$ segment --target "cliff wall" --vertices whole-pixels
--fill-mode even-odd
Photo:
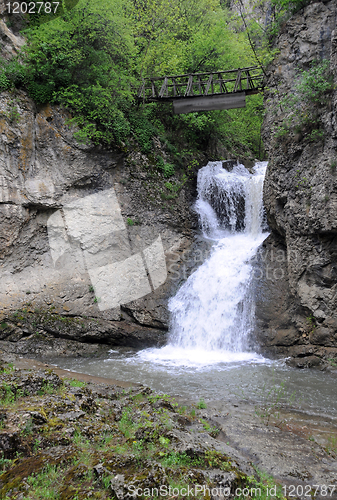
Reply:
[[[262,283],[258,284],[259,294],[258,314],[259,318],[260,340],[273,352],[294,355],[296,366],[311,366],[324,364],[337,356],[337,135],[337,32],[336,28],[337,8],[335,1],[319,1],[312,3],[293,16],[282,28],[276,42],[279,52],[269,70],[265,100],[267,113],[264,121],[263,136],[269,159],[269,164],[264,189],[264,197],[271,234],[264,246],[264,252],[261,258],[264,268]],[[294,119],[294,113],[284,105],[285,97],[299,93],[296,84],[306,70],[327,59],[330,64],[330,75],[335,83],[334,90],[325,93],[324,104],[317,104],[311,121],[304,119],[301,125],[297,120],[297,126],[280,133],[287,119]]]
[[[118,345],[143,346],[163,343],[168,326],[167,301],[184,277],[187,251],[192,248],[194,217],[190,210],[194,185],[171,176],[169,185],[165,186],[167,181],[150,160],[138,151],[112,151],[78,144],[68,123],[70,114],[60,108],[48,106],[39,108],[22,92],[9,93],[3,92],[0,97],[0,311],[1,318],[0,339],[15,341],[31,335],[48,333],[56,336],[85,341],[103,342]],[[166,156],[159,142],[156,147],[161,154]]]

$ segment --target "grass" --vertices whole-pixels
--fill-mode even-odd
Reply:
[[[71,387],[84,387],[86,386],[86,382],[81,381],[79,380],[73,379],[69,379],[69,381],[68,382]]]
[[[193,459],[184,452],[181,453],[173,451],[164,456],[161,460],[162,465],[166,467],[179,467],[183,466],[188,467],[196,467],[201,466],[205,464],[202,459]]]
[[[203,425],[204,430],[209,433],[212,437],[216,437],[219,434],[220,430],[215,426],[211,426],[206,420],[202,419],[200,419],[200,421]]]
[[[13,461],[14,460],[3,458],[0,457],[0,472],[3,471],[3,472],[7,470],[12,465]]]
[[[27,492],[22,498],[22,500],[32,500],[30,499],[39,500],[55,500],[59,498],[58,488],[61,479],[64,474],[64,470],[62,468],[52,465],[47,464],[38,474],[29,476],[26,481],[28,487]]]
[[[49,394],[50,395],[55,393],[55,388],[51,383],[47,382],[48,383],[45,383],[41,389],[37,391],[37,394],[40,396],[47,394]]]
[[[18,407],[13,408],[10,396],[3,411],[16,414],[21,429],[20,438],[23,451],[19,461],[0,457],[0,470],[7,471],[0,477],[0,498],[9,498],[18,492],[24,500],[75,500],[94,499],[111,500],[111,479],[118,474],[125,474],[126,484],[149,485],[154,488],[159,484],[179,488],[201,484],[212,487],[207,470],[212,469],[235,472],[235,485],[250,485],[252,480],[233,465],[229,457],[215,450],[178,451],[181,444],[173,431],[181,428],[182,414],[193,425],[190,416],[196,408],[179,407],[173,398],[165,394],[154,394],[149,390],[129,389],[124,391],[112,389],[116,392],[107,396],[92,392],[83,382],[67,378],[60,386],[47,384],[40,394],[23,395]],[[75,405],[84,409],[80,420],[68,420],[67,414],[71,413]],[[34,423],[34,418],[26,419],[25,414],[31,410],[44,415],[44,423]],[[12,377],[11,382],[6,382],[9,388],[18,382],[19,372],[13,369],[8,377]],[[214,428],[207,422],[202,420],[205,430],[211,433]],[[96,405],[93,412],[91,404],[85,405],[86,398],[94,400]],[[195,419],[195,434],[200,428],[200,423]],[[197,474],[188,474],[194,467],[198,470]],[[97,467],[101,463],[103,472],[97,473]],[[71,387],[78,387],[78,391],[70,391]],[[185,427],[184,433],[190,431]]]
[[[133,438],[136,429],[136,425],[133,423],[131,415],[132,415],[132,409],[128,407],[123,410],[122,417],[119,423],[119,429],[126,438]]]
[[[206,409],[207,407],[206,403],[205,403],[204,399],[200,399],[196,406],[197,409]]]
[[[17,389],[16,387],[9,384],[5,382],[3,382],[0,386],[0,404],[6,405],[15,403],[16,400],[23,396],[24,392],[20,389]]]

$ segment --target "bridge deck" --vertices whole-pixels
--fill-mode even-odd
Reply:
[[[241,93],[248,95],[255,94],[263,91],[263,70],[258,66],[254,66],[247,68],[241,68],[233,70],[188,74],[151,78],[144,79],[143,83],[138,91],[138,99],[144,102],[160,102],[182,100],[189,98],[205,97]]]

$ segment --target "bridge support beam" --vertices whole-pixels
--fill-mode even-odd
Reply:
[[[216,110],[239,108],[242,108],[246,106],[245,96],[245,92],[239,92],[234,94],[227,94],[206,96],[188,97],[173,100],[173,106],[174,114],[184,114],[192,112]]]

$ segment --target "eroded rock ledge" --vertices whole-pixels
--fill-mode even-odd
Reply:
[[[168,196],[163,175],[156,167],[156,162],[143,155],[136,148],[132,152],[107,150],[77,143],[73,136],[74,130],[68,125],[69,113],[60,108],[48,106],[39,108],[21,91],[14,96],[5,92],[0,95],[0,280],[0,338],[13,342],[36,333],[51,334],[61,338],[118,345],[145,346],[163,344],[168,326],[167,302],[186,275],[187,269],[195,266],[193,257],[188,261],[186,254],[193,254],[196,217],[190,209],[195,189],[194,179],[182,182],[178,174],[169,181],[179,187],[173,196]],[[158,140],[155,145],[156,152],[165,158],[165,151]],[[15,106],[16,114],[10,113]]]

